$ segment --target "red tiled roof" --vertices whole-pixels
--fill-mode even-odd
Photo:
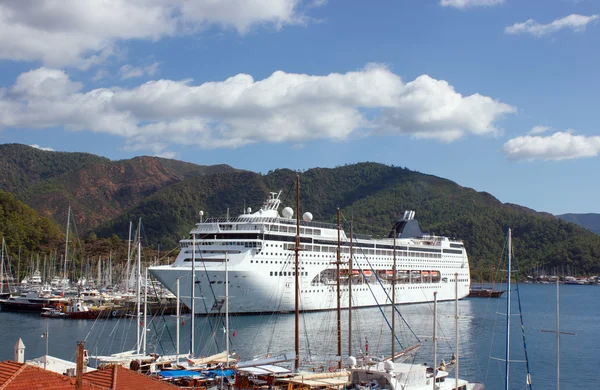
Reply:
[[[0,362],[0,390],[26,390],[39,389],[72,390],[75,386],[75,378],[69,377],[33,366],[22,363],[18,363],[10,361]],[[91,384],[83,383],[83,389],[90,390],[99,388]]]
[[[160,389],[170,390],[177,387],[175,386],[122,367],[118,365],[111,365],[109,367],[86,373],[83,376],[84,383],[89,383],[103,387],[118,390],[136,389],[153,390],[162,390]]]

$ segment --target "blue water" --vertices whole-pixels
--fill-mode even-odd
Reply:
[[[90,354],[106,354],[135,348],[136,319],[88,321],[83,320],[43,319],[36,315],[0,312],[0,328],[3,332],[0,347],[0,360],[12,359],[14,345],[20,336],[24,341],[26,358],[30,359],[45,354],[46,340],[40,336],[49,328],[49,354],[63,359],[74,360],[77,340],[85,340]],[[505,359],[506,295],[499,299],[474,298],[461,300],[459,306],[460,376],[485,383],[487,389],[504,389],[505,363],[492,358]],[[576,333],[577,336],[561,335],[561,389],[598,389],[595,366],[600,338],[598,331],[600,320],[600,306],[597,301],[600,291],[600,286],[573,286],[565,285],[560,287],[561,331]],[[541,333],[542,329],[554,330],[556,326],[555,307],[556,288],[552,285],[520,285],[528,351],[534,389],[547,389],[556,387],[555,338],[554,333]],[[232,348],[241,356],[242,360],[267,353],[293,351],[294,316],[290,315],[232,316],[230,323]],[[307,313],[301,317],[301,353],[303,357],[335,355],[337,349],[335,312]],[[414,360],[419,363],[432,361],[432,304],[400,306],[402,314],[412,331],[397,317],[398,338],[404,347],[416,344],[415,333],[423,344]],[[369,352],[379,356],[389,355],[391,337],[385,321],[377,307],[353,311],[353,354],[364,348],[368,338]],[[206,355],[224,350],[224,333],[222,320],[196,317],[196,355]],[[169,316],[150,320],[148,328],[148,352],[174,353],[176,318]],[[439,330],[438,357],[448,362],[455,348],[454,302],[445,302],[438,305]],[[516,301],[511,306],[514,315],[511,318],[511,360],[524,360],[522,336]],[[510,389],[525,389],[525,362],[512,362],[510,370]],[[190,317],[182,319],[180,351],[187,354],[190,344]],[[343,354],[348,354],[347,311],[342,314]],[[385,308],[386,316],[391,309]]]

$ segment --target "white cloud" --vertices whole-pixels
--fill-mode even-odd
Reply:
[[[527,133],[531,135],[540,134],[546,132],[551,129],[551,127],[545,126],[535,126]]]
[[[194,85],[192,81],[154,80],[129,89],[117,87],[96,89],[85,92],[62,71],[42,68],[22,74],[13,87],[0,94],[0,128],[50,128],[60,126],[73,130],[86,130],[123,136],[131,150],[151,150],[156,154],[165,152],[169,145],[186,145],[204,148],[232,148],[259,142],[300,144],[315,139],[341,140],[373,134],[392,134],[451,141],[467,135],[492,135],[500,132],[495,123],[501,116],[516,111],[513,107],[479,94],[463,96],[444,80],[437,80],[425,75],[406,83],[384,66],[374,64],[357,71],[323,76],[277,72],[262,80],[255,80],[248,74],[239,74],[219,82],[210,82]],[[57,85],[50,93],[48,85]]]
[[[440,3],[443,6],[453,7],[461,9],[470,7],[483,6],[491,6],[498,5],[504,3],[504,0],[441,0]]]
[[[504,144],[503,149],[506,156],[515,160],[563,160],[597,156],[600,151],[600,136],[594,136],[588,137],[580,135],[575,135],[570,132],[558,132],[547,136],[532,136],[530,135],[522,136],[511,139]]]
[[[12,1],[0,0],[0,59],[20,61],[42,61],[45,65],[57,67],[70,66],[85,68],[102,62],[116,51],[115,46],[120,41],[139,39],[156,41],[163,37],[196,32],[213,25],[235,30],[241,34],[245,33],[254,25],[270,25],[279,28],[288,24],[304,23],[307,19],[303,12],[300,0],[152,0],[115,0],[107,1],[85,0],[24,0]]]
[[[42,147],[36,144],[33,144],[28,146],[45,151],[54,151],[54,149],[47,147]]]
[[[160,63],[156,62],[152,64],[144,67],[135,67],[129,64],[124,65],[120,69],[121,79],[125,80],[130,78],[141,77],[145,75],[154,75],[158,73],[158,67]]]
[[[571,14],[571,15],[555,20],[547,24],[541,24],[532,19],[526,21],[521,23],[516,23],[505,28],[505,33],[510,34],[515,34],[528,33],[533,35],[539,37],[564,29],[570,29],[574,31],[583,31],[588,24],[600,18],[600,15],[595,15],[587,16],[575,14]]]

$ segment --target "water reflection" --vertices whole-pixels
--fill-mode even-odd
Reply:
[[[461,377],[485,382],[487,389],[504,389],[504,361],[491,358],[504,359],[505,328],[506,316],[496,313],[506,313],[506,300],[504,296],[499,299],[466,299],[459,302],[460,365]],[[600,344],[600,338],[597,333],[597,324],[600,319],[600,306],[596,301],[598,286],[561,286],[561,329],[578,334],[574,337],[565,335],[561,344],[561,388],[596,388],[594,372],[586,368],[596,358],[594,346]],[[91,354],[106,354],[135,348],[136,318],[129,317],[118,320],[77,321],[49,319],[50,341],[50,355],[74,361],[77,340],[84,340]],[[555,387],[555,338],[553,334],[539,333],[539,329],[555,329],[554,286],[526,285],[522,287],[524,319],[534,385],[537,389]],[[280,315],[240,316],[231,318],[232,348],[244,359],[266,354],[294,351],[294,314]],[[0,360],[12,359],[14,345],[20,336],[26,345],[26,359],[41,356],[45,351],[45,340],[39,336],[45,331],[46,320],[34,315],[0,312],[3,341],[0,345]],[[352,348],[355,355],[364,350],[368,339],[369,351],[376,356],[388,356],[391,350],[391,334],[385,319],[378,308],[367,308],[353,311],[353,327]],[[413,331],[417,335],[422,345],[414,361],[432,363],[432,342],[433,304],[400,306],[400,310],[412,332],[400,317],[396,317],[397,333],[403,348],[418,343]],[[335,355],[337,351],[336,311],[303,314],[300,319],[302,357]],[[224,350],[223,321],[217,318],[196,317],[196,355],[206,355]],[[148,328],[148,352],[174,353],[176,321],[172,316],[151,319]],[[454,302],[438,303],[438,357],[448,362],[455,349]],[[524,360],[519,316],[512,316],[511,358],[515,360]],[[511,388],[525,388],[525,364],[517,362],[511,365]],[[181,353],[189,353],[190,317],[182,319],[180,347]],[[348,311],[342,311],[342,338],[343,354],[348,355]],[[391,311],[390,306],[383,309],[389,321]],[[512,312],[517,313],[516,302]]]

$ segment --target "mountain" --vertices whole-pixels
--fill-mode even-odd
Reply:
[[[109,159],[86,153],[73,153],[46,151],[36,148],[19,144],[0,144],[0,190],[16,193],[22,192],[30,186],[40,182],[46,180],[68,173],[77,171],[91,164],[111,161]]]
[[[597,234],[600,234],[600,214],[591,213],[583,214],[577,214],[569,213],[567,214],[557,215],[557,217],[568,222],[571,222],[590,230]]]
[[[202,166],[185,162],[154,157],[138,157],[128,160],[112,161],[97,156],[78,153],[48,152],[23,145],[2,145],[6,154],[3,158],[7,163],[0,167],[0,177],[15,170],[11,180],[7,180],[8,185],[19,198],[36,210],[43,216],[51,218],[62,226],[66,224],[68,206],[71,206],[76,227],[85,232],[122,213],[157,191],[185,179],[201,175],[225,173],[235,169],[227,165]]]
[[[0,190],[0,239],[5,238],[7,247],[13,250],[15,256],[20,252],[24,258],[28,258],[30,254],[35,251],[50,251],[56,249],[63,240],[63,236],[60,230],[50,219],[41,217],[35,211],[25,204],[16,199],[13,195],[4,191]]]
[[[72,208],[74,216],[71,226],[78,237],[88,237],[88,246],[116,250],[119,239],[127,239],[130,222],[142,218],[144,245],[163,251],[176,248],[179,239],[188,235],[190,229],[199,218],[198,212],[203,209],[205,217],[235,217],[249,206],[257,210],[269,192],[282,190],[283,205],[293,206],[295,173],[288,169],[277,169],[265,175],[236,169],[226,165],[206,166],[153,157],[139,157],[115,162],[94,155],[46,152],[21,145],[2,145],[2,152],[8,151],[12,158],[1,155],[0,178],[13,168],[16,173],[2,184],[11,188],[15,198],[25,202],[43,216],[51,218],[64,230],[68,206]],[[504,261],[503,251],[507,229],[512,227],[515,258],[523,273],[535,265],[548,268],[566,265],[586,273],[600,273],[600,236],[570,222],[514,204],[503,204],[490,194],[463,187],[449,180],[403,168],[373,163],[360,163],[332,168],[314,168],[301,173],[301,211],[310,211],[316,220],[334,222],[336,209],[340,208],[345,220],[353,219],[356,233],[386,236],[394,221],[400,218],[406,209],[415,210],[424,231],[463,239],[474,268],[487,269]]]
[[[513,229],[513,247],[517,263],[524,272],[536,265],[550,267],[567,264],[585,272],[600,273],[600,237],[586,230],[546,213],[539,213],[510,204],[503,204],[490,194],[462,187],[451,181],[401,168],[372,163],[362,163],[330,169],[315,168],[301,174],[301,212],[310,211],[316,220],[334,222],[336,208],[340,206],[344,219],[353,219],[356,232],[385,236],[395,220],[401,217],[405,209],[414,209],[424,231],[464,239],[474,268],[488,269],[493,265],[498,267],[505,257],[503,251],[507,229]],[[129,222],[141,218],[145,228],[144,232],[150,244],[168,248],[175,247],[178,239],[187,235],[194,223],[198,221],[198,211],[203,210],[206,217],[224,217],[228,211],[231,217],[239,215],[247,205],[257,209],[270,191],[283,190],[284,205],[293,206],[295,172],[285,169],[279,169],[264,175],[248,172],[235,172],[191,178],[158,191],[119,217],[108,222],[96,231],[99,237],[114,233],[126,238]]]

